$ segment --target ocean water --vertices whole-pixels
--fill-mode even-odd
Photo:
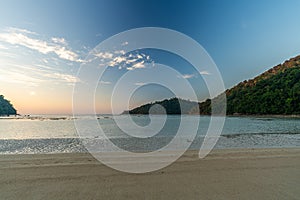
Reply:
[[[185,126],[182,137],[176,138],[177,142],[186,142],[190,143],[189,149],[199,149],[202,143],[210,122],[210,116],[189,116],[171,115],[167,116],[154,115],[150,117],[142,115],[132,116],[127,115],[113,116],[97,116],[97,121],[101,127],[107,138],[104,137],[100,134],[98,129],[91,125],[94,121],[95,117],[91,116],[80,116],[75,119],[70,116],[41,116],[29,118],[0,118],[0,154],[20,154],[43,153],[58,153],[87,152],[84,143],[93,143],[93,145],[100,145],[104,151],[110,151],[106,147],[108,142],[112,142],[117,146],[124,150],[137,152],[142,151],[152,151],[157,150],[170,143],[176,134],[183,117],[185,123],[191,123]],[[225,124],[221,135],[215,147],[220,149],[235,148],[269,148],[292,147],[300,147],[300,118],[271,118],[249,117],[226,117]],[[135,133],[136,126],[128,125],[127,120],[132,119],[139,128],[147,127],[151,123],[154,125],[137,132],[138,137],[131,136],[130,130]],[[116,123],[114,119],[118,119],[123,126],[125,125],[127,132],[123,131]],[[74,121],[75,120],[84,127],[80,129],[80,135],[76,129]],[[188,140],[188,139],[194,131],[198,131],[194,140]],[[198,123],[199,119],[198,130],[195,130],[193,124]],[[156,130],[156,135],[152,135]],[[165,123],[161,124],[165,119]]]

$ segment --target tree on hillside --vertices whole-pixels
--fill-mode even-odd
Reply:
[[[0,95],[0,116],[3,115],[1,116],[6,115],[16,115],[17,113],[16,109],[13,106],[10,102],[11,101],[6,100],[3,95]]]

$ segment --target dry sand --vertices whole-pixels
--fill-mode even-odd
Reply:
[[[190,151],[173,164],[159,171],[143,174],[128,174],[111,169],[100,163],[88,154],[59,154],[37,155],[0,155],[0,199],[6,200],[13,199],[56,199],[61,199],[65,200],[72,199],[169,199],[262,199],[300,199],[300,149],[245,149],[243,150],[215,150],[204,159],[199,160],[196,151]]]

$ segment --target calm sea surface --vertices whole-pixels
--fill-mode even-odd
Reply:
[[[93,117],[89,116],[82,116],[75,119],[84,126],[80,135],[76,131],[73,118],[67,115],[65,119],[58,119],[59,116],[41,116],[35,119],[0,119],[0,154],[49,153],[87,152],[82,141],[89,140],[91,141],[96,140],[95,145],[103,145],[104,150],[107,139],[100,135],[98,130],[89,125],[93,121]],[[300,147],[300,119],[294,118],[269,118],[247,117],[227,117],[225,123],[221,136],[216,144],[215,148],[257,148],[290,147]],[[156,135],[152,136],[151,129],[139,132],[141,138],[133,137],[121,130],[116,124],[112,116],[98,116],[97,120],[109,140],[121,148],[130,151],[151,151],[159,149],[169,143],[177,132],[179,126],[181,121],[181,116],[172,115],[167,117],[165,122]],[[195,139],[190,141],[190,149],[199,149],[207,130],[211,118],[207,116],[183,116],[188,123],[196,123],[200,118],[199,128]],[[147,116],[132,116],[132,120],[140,127],[146,127],[152,120]],[[185,141],[194,130],[193,126],[186,126],[184,130],[184,135],[179,140]],[[164,116],[152,116],[153,123],[160,122],[164,120]],[[114,117],[124,122],[131,116],[123,115]],[[129,130],[135,127],[127,127]]]

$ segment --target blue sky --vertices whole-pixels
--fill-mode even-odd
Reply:
[[[172,29],[186,34],[202,45],[214,60],[220,71],[227,89],[239,82],[253,77],[293,56],[300,54],[300,11],[300,1],[294,0],[282,1],[278,0],[248,1],[244,0],[174,1],[141,1],[136,0],[78,1],[64,0],[34,1],[27,0],[21,1],[9,0],[0,2],[0,93],[3,94],[13,102],[20,113],[72,113],[72,90],[74,83],[78,82],[76,74],[82,61],[93,48],[102,41],[118,33],[129,29],[143,27],[160,27]],[[201,76],[195,76],[187,63],[170,55],[149,50],[144,52],[153,60],[175,65],[174,67],[182,73],[184,77],[192,83],[199,95],[199,99],[203,99],[208,96],[202,87]],[[169,92],[149,86],[140,89],[140,93],[136,94],[137,101],[134,105],[149,100],[171,96]],[[128,69],[124,68],[118,72],[116,67],[109,72],[103,84],[110,85],[113,81]],[[99,112],[110,112],[104,107],[99,108]],[[103,96],[110,89],[105,89],[98,95]],[[136,56],[142,53],[136,51]]]

